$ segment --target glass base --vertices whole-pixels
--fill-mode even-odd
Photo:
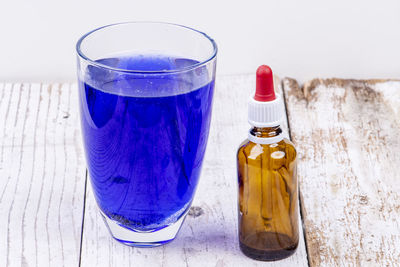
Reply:
[[[182,215],[180,219],[174,223],[167,226],[159,230],[154,231],[144,232],[134,231],[127,228],[110,219],[104,214],[100,210],[100,213],[109,231],[113,238],[121,243],[129,246],[138,247],[154,247],[158,246],[163,245],[173,240],[176,236],[186,216],[186,213]]]

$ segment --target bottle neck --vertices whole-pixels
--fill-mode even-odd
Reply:
[[[252,127],[249,132],[248,137],[249,140],[254,143],[265,144],[271,144],[280,142],[283,138],[283,133],[282,129],[279,124],[278,126],[270,127]]]

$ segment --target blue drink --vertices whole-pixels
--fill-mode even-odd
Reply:
[[[89,66],[84,81],[80,81],[80,97],[82,129],[88,168],[95,197],[103,214],[123,227],[136,231],[156,231],[176,222],[184,215],[190,206],[199,179],[202,162],[206,147],[210,123],[214,81],[209,79],[202,68],[170,77],[161,75],[156,77],[145,74],[135,75],[118,73]],[[163,56],[125,56],[99,60],[98,62],[112,67],[130,70],[138,69],[145,71],[180,69],[198,63],[193,60]]]
[[[81,37],[77,43],[79,97],[80,101],[81,125],[88,171],[95,198],[101,214],[111,234],[116,240],[131,246],[150,247],[163,244],[174,239],[180,228],[193,199],[198,182],[209,133],[216,66],[217,48],[215,42],[204,33],[183,26],[165,23],[147,22],[131,22],[105,26],[92,31]]]

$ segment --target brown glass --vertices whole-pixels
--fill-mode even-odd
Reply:
[[[298,245],[299,238],[298,223],[298,187],[296,169],[296,151],[292,143],[286,138],[277,143],[269,144],[257,144],[247,140],[242,143],[238,150],[237,156],[239,187],[239,241],[242,252],[253,259],[269,261],[279,260],[288,257],[294,253]],[[282,131],[280,127],[266,128],[258,128],[254,127],[249,133],[255,136],[267,139],[279,135]]]

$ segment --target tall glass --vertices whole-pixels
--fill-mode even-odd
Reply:
[[[182,26],[164,23],[131,22],[106,26],[87,33],[77,42],[78,66],[78,78],[80,98],[81,124],[88,170],[93,191],[101,214],[112,236],[117,240],[125,244],[135,246],[155,246],[163,244],[174,239],[192,202],[199,178],[210,126],[214,86],[217,48],[215,42],[204,33]]]

